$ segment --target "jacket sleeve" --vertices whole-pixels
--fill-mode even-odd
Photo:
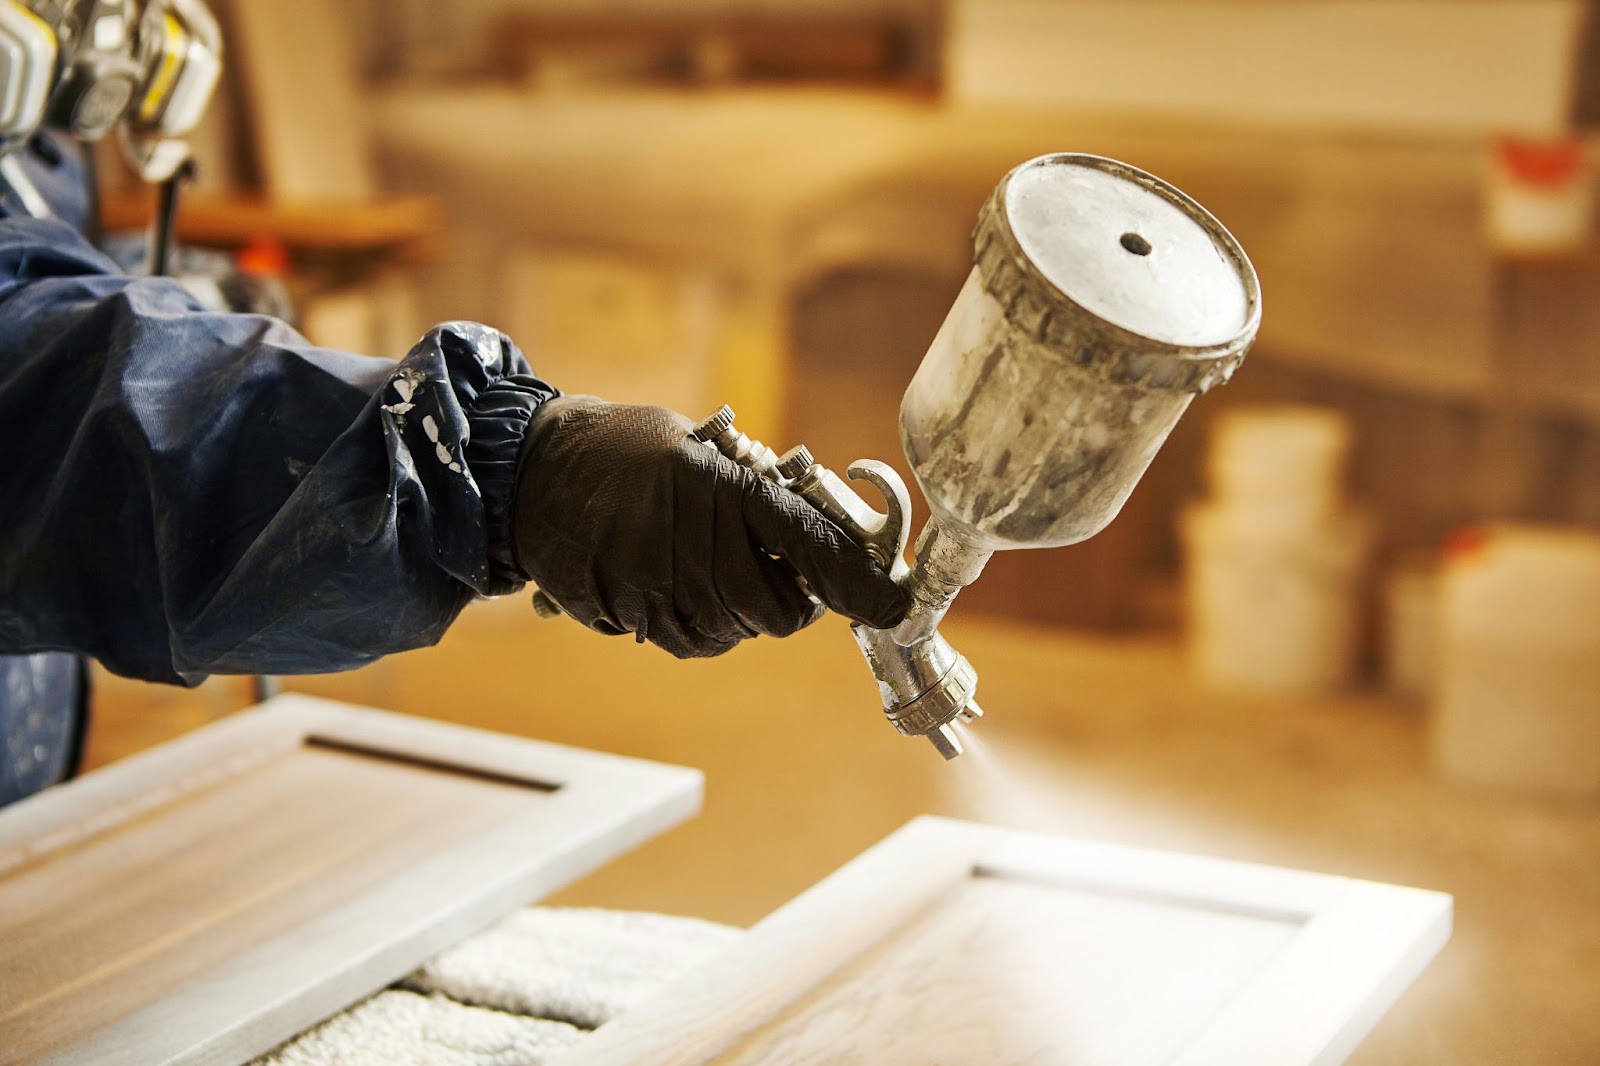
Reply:
[[[512,592],[522,584],[511,558],[510,508],[517,456],[529,417],[555,390],[537,379],[509,339],[477,323],[451,323],[432,330],[400,363],[315,348],[282,322],[260,316],[207,314],[172,280],[126,276],[61,221],[0,220],[0,614],[0,654],[66,649],[94,656],[118,673],[154,680],[196,682],[209,672],[320,672],[357,667],[382,655],[435,642],[470,598]]]

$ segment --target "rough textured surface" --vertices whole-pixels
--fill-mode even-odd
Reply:
[[[533,908],[515,913],[500,924],[444,952],[399,984],[318,1025],[251,1066],[534,1066],[582,1040],[586,1031],[603,1023],[740,938],[738,929],[705,921],[645,913],[581,909]]]
[[[259,1066],[533,1066],[576,1043],[584,1035],[581,1030],[561,1022],[520,1016],[459,1004],[440,995],[426,996],[402,990],[387,990],[333,1018],[255,1063]]]
[[[496,927],[438,955],[401,983],[414,991],[443,994],[463,1003],[567,1022],[588,1030],[600,1026],[662,985],[740,938],[738,929],[690,918],[593,909],[529,909],[515,913]]]

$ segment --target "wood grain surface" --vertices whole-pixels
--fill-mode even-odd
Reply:
[[[285,696],[276,702],[5,812],[0,825],[0,1064],[51,1061],[177,1062],[246,1059],[401,975],[436,948],[625,849],[695,808],[698,774]]]
[[[1024,833],[935,818],[919,818],[757,925],[739,946],[557,1060],[560,1066],[631,1063],[672,1064],[870,1063],[879,1066],[950,1062],[1078,1066],[1266,1062],[1287,1066],[1342,1062],[1449,937],[1451,900],[1442,894],[1335,877]]]
[[[1005,1063],[1069,1062],[1081,1066],[1166,1062],[1298,931],[1298,924],[1222,912],[1181,909],[1146,901],[990,878],[971,878],[900,932],[855,961],[726,1057],[731,1062],[922,1064],[939,1061]]]

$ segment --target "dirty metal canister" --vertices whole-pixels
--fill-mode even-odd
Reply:
[[[900,414],[904,450],[934,512],[934,522],[994,549],[1061,546],[1089,538],[1113,519],[1192,398],[1229,379],[1255,337],[1262,313],[1258,279],[1241,246],[1213,216],[1178,189],[1132,166],[1087,154],[1054,154],[1026,162],[1006,175],[982,210],[974,233],[975,265],[904,397]]]

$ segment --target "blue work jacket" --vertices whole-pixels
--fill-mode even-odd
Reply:
[[[52,218],[26,217],[14,191],[0,188],[0,657],[0,804],[69,775],[84,730],[84,655],[130,677],[193,685],[212,673],[309,673],[357,668],[386,654],[434,643],[471,598],[513,592],[524,583],[511,555],[511,506],[518,455],[528,419],[556,391],[537,378],[509,338],[481,324],[460,322],[435,327],[400,362],[318,348],[279,320],[253,315],[207,313],[176,281],[125,274],[84,237],[84,189],[75,146],[58,139],[15,154],[53,208]]]

